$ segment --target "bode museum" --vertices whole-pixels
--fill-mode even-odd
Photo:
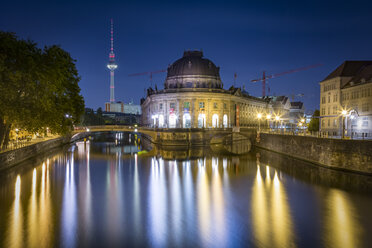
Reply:
[[[262,126],[266,124],[265,120],[258,120],[257,113],[268,114],[272,112],[272,106],[269,99],[264,99],[251,96],[246,92],[238,88],[232,87],[228,90],[224,89],[219,73],[220,69],[211,61],[203,57],[202,51],[185,51],[183,56],[168,67],[167,74],[163,90],[148,88],[146,99],[141,99],[142,117],[142,125],[151,127],[166,128],[225,128],[237,126],[246,127],[255,127]]]

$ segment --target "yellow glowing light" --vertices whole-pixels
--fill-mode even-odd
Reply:
[[[15,198],[16,200],[14,201],[18,202],[20,198],[21,184],[21,180],[20,175],[17,175],[15,187]]]
[[[267,114],[266,118],[269,119],[271,118],[271,115],[269,114]]]
[[[305,121],[304,117],[303,119],[302,117],[301,122],[304,123]]]
[[[280,182],[276,171],[275,170],[274,179],[274,185],[275,187],[279,187],[280,186]]]
[[[260,113],[258,113],[257,116],[258,119],[261,119],[262,118],[262,114]]]
[[[347,115],[347,111],[346,110],[342,110],[342,115],[345,115],[343,116]]]
[[[279,121],[280,119],[279,115],[278,117],[277,115],[275,118],[276,121]]]

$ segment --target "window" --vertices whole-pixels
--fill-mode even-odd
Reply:
[[[328,107],[328,112],[327,113],[328,115],[331,114],[330,107]]]
[[[227,109],[227,104],[225,102],[223,106],[224,106],[224,109]]]
[[[214,103],[214,109],[217,109],[218,108],[218,104],[216,103]]]
[[[170,109],[173,110],[171,109],[175,110],[175,103],[170,103]]]
[[[204,109],[205,107],[205,106],[204,102],[199,102],[199,107],[200,109]]]
[[[189,111],[190,107],[190,102],[184,102],[184,109],[188,109]]]
[[[322,108],[321,115],[325,115],[325,108]]]
[[[337,106],[333,106],[333,114],[337,114]]]
[[[328,97],[328,103],[330,103],[331,96],[329,94]]]
[[[363,127],[367,127],[368,125],[368,117],[363,117],[362,121],[362,125]]]
[[[328,126],[329,128],[330,126],[330,120],[329,118],[327,122]]]
[[[362,106],[362,112],[368,112],[369,110],[369,104],[367,103],[363,103]]]
[[[333,126],[336,127],[337,127],[337,119],[335,118],[333,122]]]
[[[159,109],[162,110],[163,108],[163,104],[161,102],[159,105]]]

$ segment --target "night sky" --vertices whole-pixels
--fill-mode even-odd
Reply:
[[[183,55],[183,51],[189,49],[202,49],[205,57],[213,61],[220,68],[220,73],[225,89],[232,85],[234,72],[238,74],[236,86],[245,86],[250,95],[261,96],[261,83],[252,84],[249,80],[261,77],[263,69],[271,74],[319,63],[325,64],[321,67],[284,76],[271,80],[269,84],[272,94],[285,95],[304,93],[304,97],[296,99],[304,101],[307,111],[319,107],[319,82],[345,60],[372,60],[372,9],[370,3],[357,1],[336,1],[329,3],[309,1],[295,1],[291,2],[277,1],[236,2],[232,1],[190,1],[175,1],[166,2],[144,1],[86,1],[60,1],[55,3],[31,1],[3,1],[0,6],[0,30],[14,32],[22,38],[35,40],[40,46],[58,44],[77,60],[77,65],[81,78],[80,86],[87,106],[93,108],[104,107],[104,102],[109,101],[109,72],[106,66],[108,61],[110,18],[114,18],[115,34],[115,50],[118,66],[115,77],[116,100],[138,103],[144,95],[144,88],[150,87],[149,77],[128,77],[128,74],[163,69]],[[166,72],[154,76],[153,80],[159,88],[163,88]]]

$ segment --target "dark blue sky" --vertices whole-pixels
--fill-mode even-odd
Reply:
[[[264,69],[271,74],[323,62],[322,67],[283,76],[270,81],[271,92],[277,95],[305,93],[304,97],[297,99],[304,101],[307,109],[319,108],[319,82],[345,60],[372,60],[372,7],[368,2],[354,1],[336,1],[328,3],[309,1],[255,1],[184,1],[157,2],[153,1],[104,1],[68,1],[52,2],[12,1],[2,2],[0,10],[0,30],[16,32],[20,37],[33,39],[41,46],[55,44],[59,44],[77,60],[77,67],[82,78],[80,84],[87,107],[97,108],[104,107],[104,102],[109,100],[109,73],[106,67],[108,61],[110,17],[114,18],[115,28],[115,50],[118,66],[116,73],[116,100],[127,102],[132,99],[137,104],[144,95],[144,89],[150,85],[148,77],[127,77],[131,73],[163,69],[182,56],[184,49],[202,49],[205,57],[210,59],[219,66],[222,80],[226,89],[232,85],[234,72],[238,73],[237,86],[245,84],[248,92],[255,96],[261,96],[261,84],[252,84],[249,80],[260,77]],[[166,74],[162,73],[155,75],[153,81],[162,89]]]

